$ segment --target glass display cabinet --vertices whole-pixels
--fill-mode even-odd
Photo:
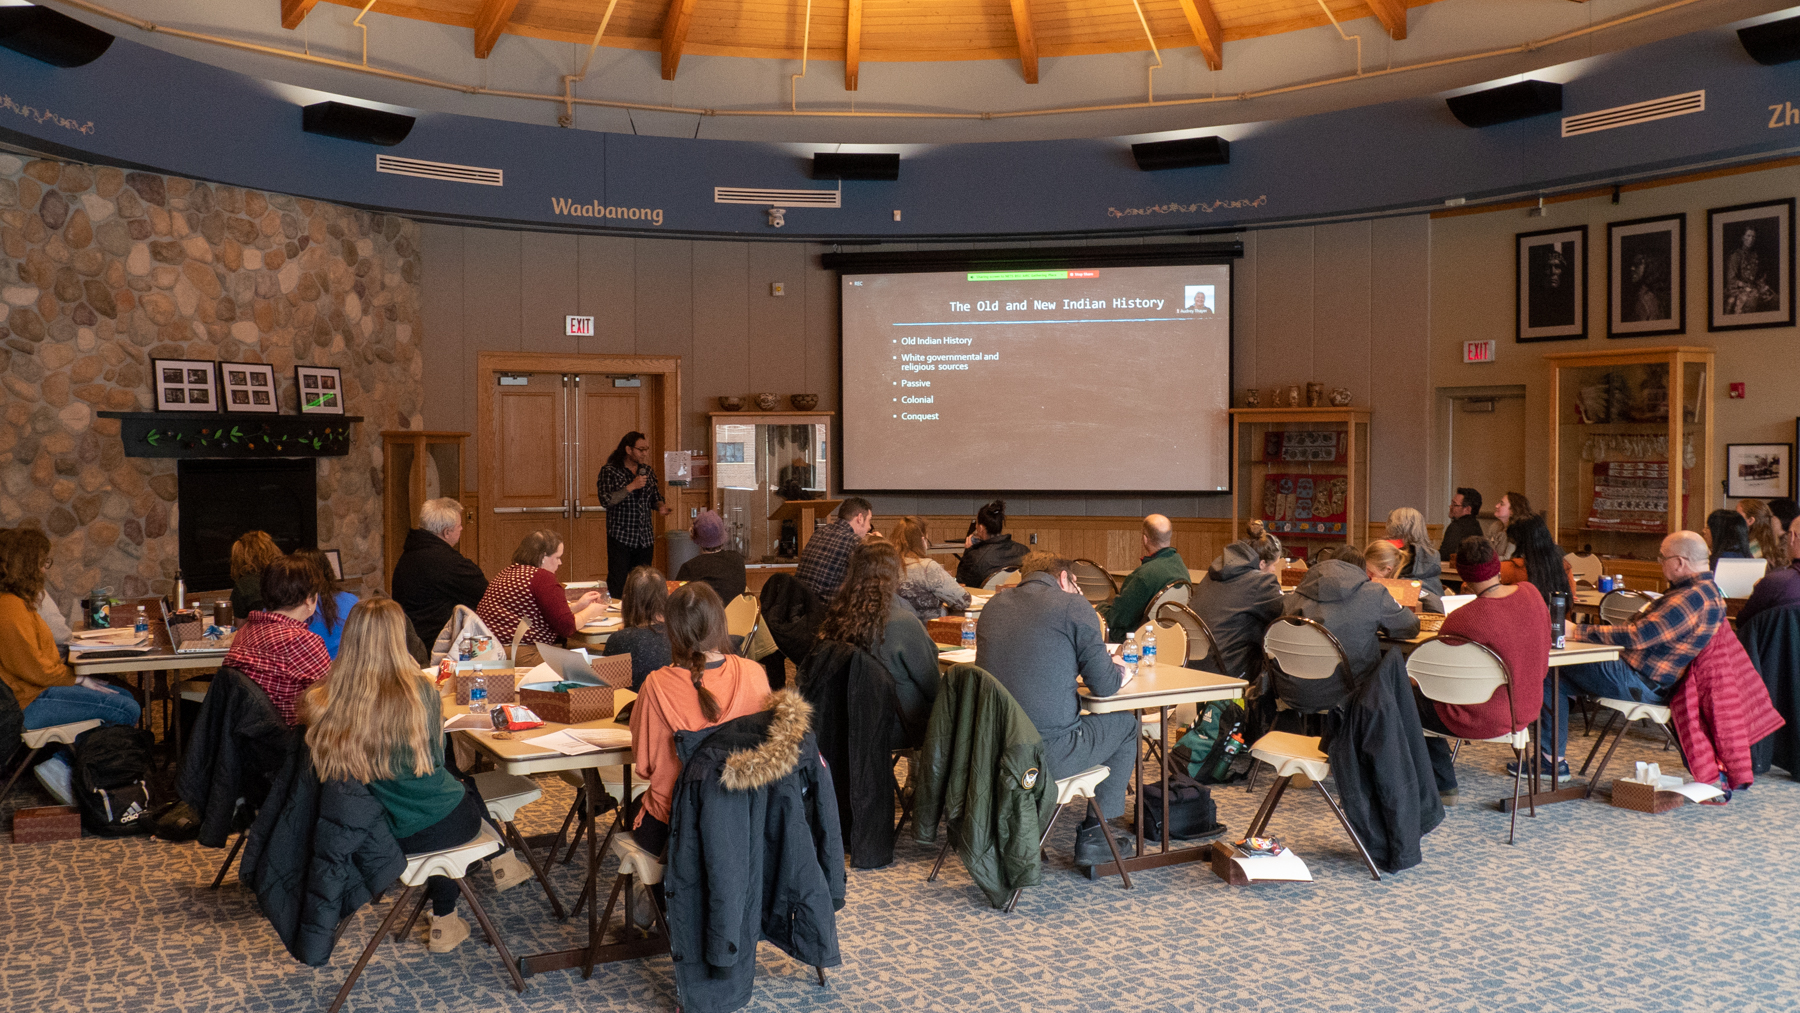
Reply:
[[[790,511],[795,520],[770,519],[788,502],[822,501],[814,519],[821,520],[836,504],[831,495],[831,428],[834,412],[709,412],[713,449],[710,504],[726,523],[729,544],[743,553],[748,562],[793,562],[809,532],[799,531],[801,511]]]
[[[1712,435],[1713,351],[1703,347],[1656,347],[1604,352],[1555,353],[1544,356],[1551,369],[1553,411],[1550,446],[1550,502],[1546,520],[1565,551],[1592,551],[1604,557],[1657,561],[1661,539],[1674,530],[1706,531],[1705,519],[1719,501]]]
[[[1369,438],[1370,410],[1350,407],[1313,408],[1244,408],[1230,410],[1235,464],[1233,488],[1233,538],[1241,538],[1248,522],[1261,519],[1268,531],[1280,537],[1291,558],[1310,558],[1326,545],[1348,543],[1361,546],[1365,532],[1370,498]]]

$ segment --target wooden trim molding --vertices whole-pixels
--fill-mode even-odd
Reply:
[[[479,60],[488,58],[497,41],[509,22],[519,0],[483,0],[475,18],[474,29],[474,54]]]

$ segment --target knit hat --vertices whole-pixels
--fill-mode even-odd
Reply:
[[[723,545],[726,539],[725,526],[721,518],[715,511],[707,510],[699,513],[692,525],[692,535],[695,542],[701,549],[714,549]]]

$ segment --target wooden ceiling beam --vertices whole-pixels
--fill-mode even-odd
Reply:
[[[1210,0],[1178,0],[1197,44],[1209,68],[1215,71],[1222,69],[1222,54],[1223,36],[1218,19]]]
[[[670,0],[661,38],[662,76],[664,80],[674,80],[693,18],[693,12],[696,0]]]
[[[860,40],[862,21],[862,0],[848,0],[846,20],[845,69],[845,90],[856,91],[858,86],[860,55]]]
[[[281,19],[283,27],[290,30],[297,29],[319,0],[281,0]]]
[[[486,59],[510,20],[519,0],[484,0],[477,13],[474,25],[474,55],[479,59]]]
[[[1039,81],[1038,51],[1030,19],[1028,0],[1010,0],[1012,16],[1017,40],[1022,71],[1026,83],[1035,84]]]
[[[1407,38],[1407,27],[1408,13],[1404,0],[1367,0],[1368,5],[1393,40],[1399,41]]]

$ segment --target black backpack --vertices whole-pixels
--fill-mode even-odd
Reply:
[[[121,837],[149,833],[152,828],[152,800],[149,781],[151,770],[151,734],[147,731],[125,726],[105,725],[80,734],[74,745],[73,790],[84,830],[102,837]]]
[[[1170,754],[1173,771],[1184,774],[1201,784],[1223,784],[1234,780],[1232,765],[1238,754],[1246,750],[1243,736],[1246,720],[1245,710],[1236,701],[1218,701],[1201,705],[1194,724],[1183,730]]]

